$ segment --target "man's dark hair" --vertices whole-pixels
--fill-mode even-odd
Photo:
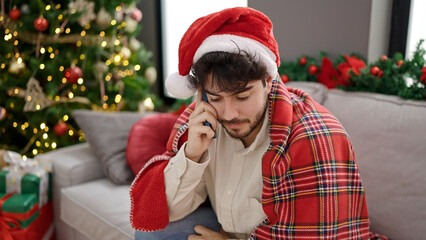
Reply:
[[[194,89],[204,88],[206,84],[207,78],[211,73],[212,80],[211,86],[217,86],[220,91],[227,92],[235,92],[244,89],[248,83],[254,80],[262,80],[264,86],[266,85],[265,80],[268,75],[266,67],[264,64],[255,61],[254,57],[244,51],[240,51],[239,53],[219,52],[209,52],[202,56],[193,66],[191,70],[193,76],[190,76],[190,87]]]

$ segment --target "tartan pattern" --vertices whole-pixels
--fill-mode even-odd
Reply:
[[[337,119],[323,107],[314,101],[301,90],[286,88],[282,82],[275,78],[269,98],[269,134],[271,141],[269,148],[262,158],[262,168],[263,182],[262,203],[267,219],[254,229],[250,239],[369,239],[369,222],[365,195],[351,143],[345,131]],[[186,140],[187,120],[196,104],[192,104],[181,116],[177,122],[168,143],[166,155],[170,158],[176,154],[179,148]],[[131,189],[131,193],[141,181],[139,174],[143,179],[143,174],[139,173]],[[166,164],[157,164],[164,168]],[[132,207],[132,215],[136,213]],[[132,203],[138,199],[132,199]]]

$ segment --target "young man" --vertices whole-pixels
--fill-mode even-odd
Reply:
[[[155,157],[141,170],[132,185],[130,194],[132,202],[131,223],[137,231],[136,238],[153,239],[184,233],[183,239],[225,239],[229,238],[276,239],[310,239],[315,238],[338,239],[369,239],[369,223],[365,196],[351,144],[344,129],[334,116],[302,91],[285,87],[277,76],[277,68],[280,63],[277,44],[273,36],[272,23],[264,14],[249,8],[232,8],[208,15],[194,22],[182,38],[179,49],[179,73],[169,76],[166,83],[169,91],[175,96],[185,98],[190,96],[198,90],[197,99],[179,118],[170,137],[166,153]],[[199,207],[208,196],[214,213]],[[190,235],[182,226],[187,224],[196,232]],[[208,102],[201,100],[205,91]],[[155,233],[145,232],[163,230]]]

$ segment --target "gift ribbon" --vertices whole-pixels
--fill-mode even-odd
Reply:
[[[8,193],[10,194],[6,194],[0,201],[0,233],[2,237],[6,240],[13,240],[13,238],[9,230],[12,229],[19,228],[20,225],[18,221],[14,219],[3,215],[2,212],[1,208],[4,202],[14,194],[12,193]],[[13,224],[16,227],[11,227],[8,223],[8,222]]]

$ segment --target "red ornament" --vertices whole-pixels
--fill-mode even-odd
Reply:
[[[138,22],[142,20],[143,15],[141,11],[139,9],[135,9],[131,14],[130,17],[136,21],[138,21]]]
[[[281,75],[281,81],[284,83],[286,83],[290,81],[289,77],[285,74]]]
[[[302,57],[299,61],[300,66],[301,65],[305,65],[307,62],[307,61],[306,57]]]
[[[81,68],[77,66],[71,66],[73,67],[68,67],[65,71],[65,76],[68,82],[69,83],[73,84],[77,83],[79,78],[83,78],[83,74]]]
[[[318,67],[315,65],[310,65],[308,68],[308,73],[312,75],[315,75],[318,71]]]
[[[380,68],[376,66],[375,66],[370,69],[370,73],[375,76],[376,75],[380,72]]]
[[[15,7],[9,12],[9,17],[12,21],[16,21],[20,19],[21,15],[21,11]]]
[[[404,61],[402,60],[400,60],[396,62],[396,64],[399,68],[402,64],[403,66]]]
[[[383,75],[383,71],[378,67],[377,66],[373,66],[370,70],[370,73],[374,76],[381,77]]]
[[[386,61],[388,59],[386,55],[382,55],[381,58],[382,61]]]
[[[421,71],[422,73],[422,74],[419,80],[420,80],[420,82],[424,83],[426,86],[426,67],[423,67]]]
[[[39,17],[34,20],[34,27],[37,31],[42,32],[46,30],[48,28],[49,24],[47,20],[43,17]]]
[[[61,136],[65,135],[68,131],[68,125],[65,123],[61,121],[62,122],[58,122],[54,127],[54,131],[57,136]]]

